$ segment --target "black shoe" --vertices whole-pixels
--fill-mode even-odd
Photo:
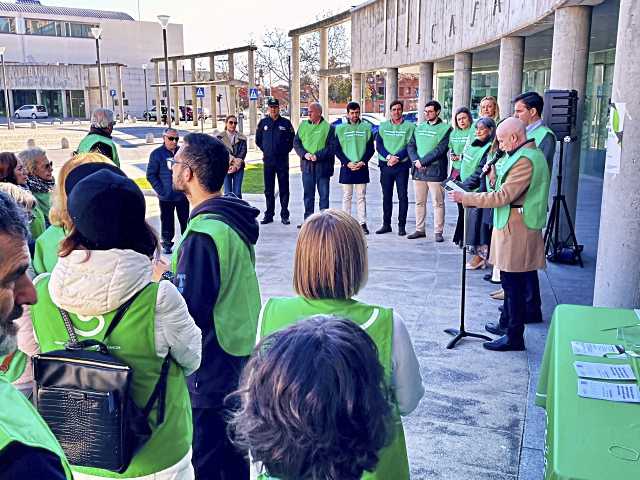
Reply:
[[[498,308],[499,312],[503,313],[504,311],[504,305],[499,305]]]
[[[490,342],[483,343],[483,347],[488,350],[495,351],[521,351],[525,350],[525,345],[523,339],[518,340],[514,340],[510,339],[507,335],[504,335],[499,338]]]
[[[374,232],[377,234],[383,234],[388,233],[393,231],[389,225],[384,225]]]
[[[297,227],[297,229],[301,229],[303,224],[298,224]]]
[[[287,218],[282,218],[281,221],[281,223],[285,225],[289,225],[291,223],[289,219]]]
[[[426,237],[426,233],[423,231],[419,231],[417,230],[411,234],[407,236],[407,239],[413,239],[424,238]]]
[[[492,278],[492,273],[488,273],[483,276],[483,280],[488,281],[490,281]]]
[[[491,322],[487,322],[485,326],[485,330],[490,333],[494,335],[502,336],[506,334],[506,330],[500,327],[499,323]]]
[[[406,230],[404,226],[398,226],[398,235],[401,236],[405,236],[406,234]]]
[[[436,243],[440,243],[444,242],[444,238],[442,233],[435,233],[435,241]]]
[[[263,225],[273,223],[273,217],[269,217],[265,216],[261,221],[260,223]]]
[[[172,254],[172,246],[170,245],[163,245],[162,249],[163,253],[164,254],[168,254],[166,255]]]
[[[527,317],[524,322],[526,324],[543,323],[543,320],[541,315],[537,315],[532,318]]]
[[[365,222],[365,224],[361,224],[361,228],[362,228],[364,234],[367,235],[370,233],[366,224]]]

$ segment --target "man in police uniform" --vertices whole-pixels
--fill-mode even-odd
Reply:
[[[496,129],[500,148],[507,154],[498,165],[489,167],[490,193],[450,192],[449,198],[465,206],[494,209],[494,229],[492,235],[490,261],[500,269],[505,298],[510,299],[504,305],[506,325],[487,324],[487,330],[502,337],[483,345],[486,349],[498,351],[524,350],[524,326],[527,315],[526,291],[531,291],[530,285],[537,280],[537,270],[545,267],[544,243],[541,230],[545,225],[550,176],[544,155],[526,135],[525,124],[516,118],[508,118]],[[536,305],[541,305],[538,297]]]
[[[295,134],[294,129],[290,121],[280,115],[279,101],[275,98],[268,99],[269,115],[260,121],[256,130],[256,144],[263,153],[264,171],[264,191],[266,199],[266,209],[261,224],[272,223],[275,212],[275,180],[277,175],[281,210],[281,222],[286,225],[290,224],[288,207],[289,199],[289,153],[292,149]]]

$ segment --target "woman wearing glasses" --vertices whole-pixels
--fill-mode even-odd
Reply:
[[[224,190],[225,194],[232,193],[238,198],[242,198],[242,183],[244,174],[245,160],[247,152],[247,141],[245,136],[236,130],[238,122],[237,117],[233,115],[229,115],[225,120],[225,128],[223,132],[217,132],[213,135],[222,142],[227,147],[230,157],[228,173],[224,181]]]

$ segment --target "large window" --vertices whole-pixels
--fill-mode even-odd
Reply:
[[[42,19],[26,19],[26,34],[31,35],[57,36],[62,37],[92,38],[91,32],[91,28],[97,25],[92,24],[66,22]]]
[[[0,33],[16,33],[15,26],[15,19],[10,17],[0,17]]]

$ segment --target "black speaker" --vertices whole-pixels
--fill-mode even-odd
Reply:
[[[543,123],[553,131],[560,142],[564,137],[568,136],[575,140],[576,136],[577,107],[578,99],[578,95],[576,90],[546,90],[544,96]]]

